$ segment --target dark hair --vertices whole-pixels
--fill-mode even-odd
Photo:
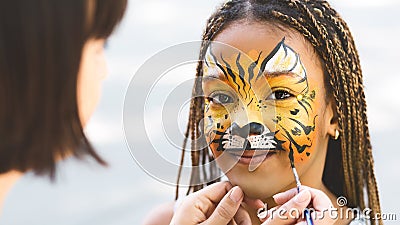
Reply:
[[[364,209],[368,206],[372,211],[372,216],[380,212],[379,196],[373,166],[373,160],[366,111],[366,104],[362,80],[362,74],[358,54],[351,34],[346,23],[334,9],[325,0],[231,0],[222,5],[209,19],[202,37],[202,43],[196,75],[200,79],[203,75],[203,66],[202,61],[210,41],[233,22],[244,21],[265,22],[289,29],[294,29],[310,43],[320,58],[324,70],[325,84],[329,97],[334,98],[340,131],[340,140],[329,140],[323,179],[324,184],[337,196],[343,195],[347,197],[349,206]],[[209,181],[216,172],[214,167],[207,168],[208,162],[213,160],[207,147],[203,148],[198,151],[196,143],[200,137],[199,130],[203,130],[200,122],[204,116],[204,99],[200,97],[193,97],[191,102],[189,120],[182,151],[181,166],[178,175],[176,194],[178,196],[179,181],[187,140],[190,139],[192,150],[191,155],[192,165],[191,184],[187,192],[196,191],[215,181]],[[197,78],[193,90],[194,96],[202,96],[201,82]],[[371,223],[383,224],[382,220],[376,220],[370,219]]]
[[[77,97],[77,83],[82,51],[85,42],[90,39],[99,39],[108,37],[122,18],[127,4],[127,0],[67,0],[63,1],[45,0],[14,0],[0,2],[0,174],[14,169],[23,172],[31,170],[40,175],[49,175],[52,179],[55,174],[57,159],[70,155],[81,158],[87,154],[101,164],[106,164],[95,151],[85,136],[78,112]]]

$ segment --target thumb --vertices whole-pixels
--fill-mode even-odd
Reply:
[[[309,204],[311,200],[311,193],[307,190],[302,190],[302,191],[277,209],[272,212],[268,211],[268,212],[273,214],[267,219],[263,225],[273,225],[277,224],[281,225],[286,224],[293,224],[300,219],[304,210]]]
[[[225,225],[229,223],[233,218],[238,210],[241,203],[244,195],[241,189],[237,186],[236,186],[230,190],[224,197],[217,206],[216,208],[210,217],[206,220],[204,224],[223,225]]]

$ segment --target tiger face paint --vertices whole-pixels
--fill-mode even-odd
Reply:
[[[282,28],[278,28],[273,24],[244,21],[239,21],[228,25],[214,37],[209,50],[213,53],[221,68],[215,62],[212,66],[213,58],[208,52],[203,64],[203,77],[202,86],[205,101],[202,109],[204,113],[202,129],[218,165],[232,184],[240,186],[244,192],[246,196],[266,201],[275,194],[297,186],[294,181],[289,157],[293,157],[299,177],[304,185],[315,187],[322,187],[321,182],[328,142],[331,135],[334,102],[327,98],[324,78],[323,62],[315,52],[314,47],[304,39],[302,35],[293,30]],[[246,150],[238,151],[218,150],[219,144],[217,140],[235,123],[243,130],[237,130],[234,126],[230,135],[244,136],[248,133],[246,139],[258,136],[259,141],[255,141],[250,146],[257,149],[260,143],[262,148],[255,150]],[[227,71],[228,66],[222,60],[221,55],[235,75],[236,83],[231,76],[226,78],[223,69]],[[273,132],[274,136],[262,137],[256,135],[269,133]],[[241,146],[242,138],[232,138],[239,143],[232,146]],[[229,49],[220,46],[213,43],[220,43],[230,47]],[[265,141],[272,144],[276,149],[266,146]],[[220,104],[213,103],[213,99],[219,100]],[[255,166],[251,167],[252,161],[256,161]],[[243,85],[241,78],[245,81],[246,85]],[[281,141],[274,144],[275,139]],[[265,147],[271,150],[261,150]],[[264,70],[260,68],[265,64]],[[280,145],[283,150],[278,150]]]
[[[285,37],[269,52],[252,49],[248,52],[232,49],[227,50],[223,48],[210,46],[207,51],[204,62],[203,91],[205,95],[204,121],[204,132],[211,149],[216,157],[226,151],[237,157],[241,156],[242,161],[249,163],[256,162],[258,166],[268,155],[280,152],[286,152],[291,161],[299,162],[307,160],[313,152],[312,147],[315,136],[315,122],[318,115],[314,111],[314,102],[317,90],[309,88],[307,72],[298,53],[285,43]]]

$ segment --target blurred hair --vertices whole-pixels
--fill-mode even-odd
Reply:
[[[127,0],[14,0],[12,1],[0,1],[0,174],[14,169],[23,172],[31,170],[40,175],[49,175],[53,179],[56,169],[56,160],[71,154],[79,159],[86,155],[90,156],[102,165],[106,164],[95,151],[85,136],[79,116],[77,101],[77,82],[83,46],[88,39],[104,39],[108,37],[122,18],[127,4]]]

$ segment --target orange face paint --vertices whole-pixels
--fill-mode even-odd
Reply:
[[[258,52],[254,50],[244,53],[234,49],[226,51],[219,47],[215,48],[211,45],[207,51],[204,64],[203,91],[206,97],[205,104],[204,132],[211,149],[217,158],[223,151],[287,151],[291,161],[297,162],[306,160],[312,153],[311,149],[312,141],[315,137],[315,120],[317,116],[313,111],[316,91],[309,89],[307,74],[298,54],[284,43],[284,38],[270,53]]]

